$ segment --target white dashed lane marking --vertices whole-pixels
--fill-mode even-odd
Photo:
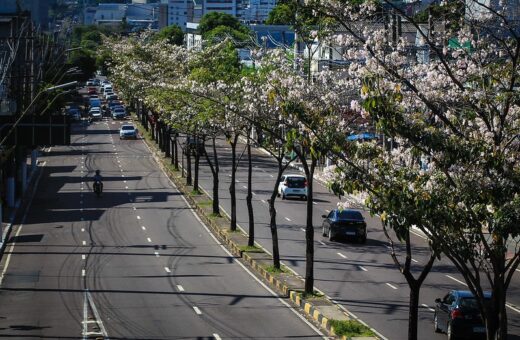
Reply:
[[[434,312],[435,310],[427,305],[428,304],[422,304],[422,306],[429,310],[429,311]]]
[[[343,254],[338,252],[337,254],[341,257],[345,259],[349,258]]]
[[[466,283],[462,281],[457,279],[450,275],[447,275],[445,276],[463,285],[467,286],[467,284]]]
[[[177,285],[177,289],[181,292],[184,292],[185,291],[183,287],[181,285]]]
[[[202,313],[198,307],[194,306],[193,308],[195,312],[197,315],[201,315]]]
[[[152,242],[151,238],[148,237],[147,240],[150,244]]]
[[[322,241],[318,241],[320,244],[326,246],[326,244]]]
[[[164,267],[164,268],[167,273],[171,273],[171,271],[168,267]]]
[[[138,215],[137,218],[139,220],[142,218]]]
[[[85,246],[86,246],[86,241],[82,241],[82,245]]]
[[[221,340],[220,336],[218,334],[214,333],[213,336],[215,339],[216,340]]]
[[[82,256],[82,260],[85,260],[86,259],[86,255],[83,254]]]
[[[390,283],[386,283],[386,285],[387,285],[392,288],[392,289],[397,290],[398,288],[391,284]]]
[[[157,251],[155,252],[154,253],[156,257],[160,257],[159,253]]]
[[[284,218],[288,221],[291,221],[291,219],[287,217]]]
[[[86,274],[85,269],[82,269],[82,276],[85,276]]]
[[[146,230],[146,227],[145,226],[141,226],[142,231],[143,230]]]
[[[361,266],[358,266],[360,270],[361,269],[363,271],[368,271],[365,267]]]

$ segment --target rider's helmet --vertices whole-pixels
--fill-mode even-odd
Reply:
[[[96,175],[100,175],[100,170],[97,170],[95,171]]]

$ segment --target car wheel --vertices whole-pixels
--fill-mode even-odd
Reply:
[[[366,242],[366,235],[362,236],[361,235],[358,239],[358,242],[362,244],[365,244]]]
[[[302,199],[305,201],[307,201],[307,196],[302,196]]]
[[[285,194],[283,192],[282,194],[282,200],[285,200],[286,198]]]
[[[327,233],[325,227],[322,227],[322,236],[325,237],[327,236]]]
[[[441,333],[441,330],[438,323],[438,318],[436,313],[434,316],[434,331],[437,333]]]
[[[331,228],[329,228],[328,231],[328,237],[329,241],[333,241],[333,238]]]

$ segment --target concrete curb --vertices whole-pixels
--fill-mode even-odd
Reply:
[[[380,338],[374,337],[337,337],[331,324],[330,320],[355,320],[346,313],[328,298],[322,297],[315,301],[303,299],[301,295],[304,290],[304,282],[302,278],[291,273],[284,272],[273,274],[265,268],[272,263],[272,257],[264,252],[253,252],[243,251],[241,247],[247,245],[247,235],[240,231],[234,232],[229,231],[229,219],[224,216],[211,216],[211,207],[205,207],[199,203],[206,202],[212,198],[204,193],[197,195],[191,195],[189,187],[184,184],[181,177],[167,165],[164,157],[156,145],[142,136],[143,140],[150,149],[155,160],[161,168],[175,184],[180,192],[196,211],[199,217],[231,252],[235,256],[242,259],[260,277],[283,296],[289,298],[293,304],[300,308],[305,315],[316,322],[320,328],[333,337],[344,340],[351,339],[362,340],[360,339],[375,340]],[[140,123],[136,121],[141,129]]]

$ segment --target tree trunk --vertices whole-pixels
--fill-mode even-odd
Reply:
[[[175,153],[176,149],[175,146],[175,141],[174,137],[170,134],[169,141],[170,146],[169,147],[171,151],[171,165],[174,165]]]
[[[197,149],[195,153],[195,164],[194,185],[193,190],[196,192],[200,191],[199,190],[199,167],[200,153],[197,145]]]
[[[282,164],[283,157],[277,158],[278,164],[278,171],[275,183],[273,190],[271,194],[271,198],[268,200],[270,217],[270,228],[272,239],[272,246],[273,264],[274,268],[279,269],[281,268],[280,262],[279,245],[277,233],[277,225],[276,218],[277,212],[275,206],[275,201],[277,196],[278,190],[278,185],[280,181],[284,168]]]
[[[508,326],[507,324],[508,320],[506,306],[506,297],[507,291],[505,283],[505,278],[503,274],[505,271],[505,253],[497,250],[497,255],[491,255],[495,258],[493,259],[494,267],[492,293],[492,312],[487,314],[487,321],[486,325],[487,331],[487,339],[506,340],[508,333]],[[497,246],[499,249],[503,247]]]
[[[174,166],[175,170],[179,171],[178,149],[178,145],[177,143],[178,139],[178,135],[179,134],[175,133],[174,138]]]
[[[251,145],[250,138],[248,138],[247,148],[248,160],[248,181],[247,188],[248,186],[246,200],[248,212],[249,220],[249,229],[248,242],[248,246],[254,246],[255,234],[254,215],[252,201],[252,168]]]
[[[170,129],[166,127],[164,129],[163,143],[165,151],[165,157],[170,157],[170,146],[171,144],[170,139],[171,141],[170,134]]]
[[[213,181],[212,196],[213,194],[212,203],[212,213],[215,215],[220,216],[219,197],[219,165],[217,152],[216,147],[215,137],[212,137],[212,145],[214,164],[212,162],[207,151],[205,154],[208,164],[212,173]]]
[[[314,294],[313,286],[314,282],[314,238],[313,215],[313,175],[317,160],[313,156],[311,159],[310,167],[303,153],[299,153],[298,156],[302,163],[307,179],[306,225],[305,235],[306,237],[306,262],[305,285],[305,294]]]
[[[236,171],[236,147],[238,139],[238,134],[235,134],[233,138],[230,142],[232,154],[232,158],[231,181],[229,189],[231,204],[231,217],[230,230],[235,232],[237,228],[236,205],[236,187],[235,183]]]
[[[192,181],[191,156],[191,149],[187,144],[186,149],[186,168],[187,166],[186,183],[188,185],[192,185]]]
[[[419,284],[408,282],[409,288],[410,289],[409,296],[409,311],[408,334],[408,340],[417,340],[418,332],[418,311],[420,288],[421,287]]]

